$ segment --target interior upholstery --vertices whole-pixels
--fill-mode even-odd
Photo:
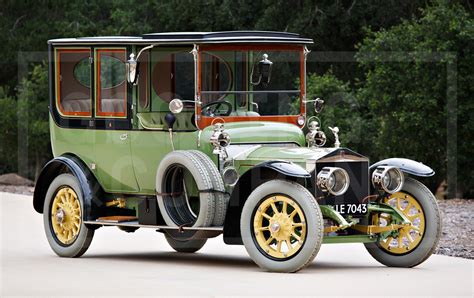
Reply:
[[[232,116],[260,116],[260,114],[256,112],[252,111],[238,110],[236,111],[231,111],[233,112],[229,115]]]
[[[101,112],[110,113],[122,113],[125,111],[124,98],[102,98],[100,101],[101,106],[100,108]]]
[[[61,103],[62,107],[63,112],[90,112],[91,110],[91,102],[90,98],[86,98],[86,99],[63,100]]]

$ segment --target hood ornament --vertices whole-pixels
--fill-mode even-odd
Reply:
[[[339,148],[340,147],[340,143],[338,134],[339,132],[339,128],[337,127],[331,128],[333,127],[327,127],[330,129],[334,136],[335,140],[334,146],[335,148]]]

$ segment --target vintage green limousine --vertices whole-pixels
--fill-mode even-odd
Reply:
[[[156,33],[133,37],[116,36],[54,39],[49,41],[50,134],[54,159],[45,165],[36,184],[33,203],[36,211],[43,214],[46,236],[53,251],[61,257],[80,257],[88,248],[97,227],[114,226],[128,233],[140,228],[151,228],[164,234],[171,247],[179,252],[197,252],[209,238],[223,234],[224,243],[243,245],[256,264],[268,271],[295,272],[311,263],[323,243],[363,243],[373,257],[386,266],[413,267],[425,261],[433,252],[439,240],[441,228],[440,215],[434,196],[425,186],[413,178],[435,175],[432,169],[418,162],[401,158],[391,158],[371,164],[368,158],[340,145],[337,127],[322,127],[319,117],[307,117],[307,108],[316,114],[322,111],[324,100],[306,98],[306,59],[313,41],[292,33],[280,32],[237,31],[233,32],[208,32]]]

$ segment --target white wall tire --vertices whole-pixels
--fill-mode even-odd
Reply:
[[[46,194],[43,210],[43,218],[45,233],[51,248],[58,256],[65,257],[79,257],[85,253],[89,247],[94,234],[94,230],[90,229],[84,224],[82,219],[83,211],[83,198],[81,189],[77,180],[72,174],[61,174],[54,179],[50,185]]]
[[[411,178],[407,178],[400,193],[406,194],[408,198],[416,200],[416,205],[420,207],[420,212],[423,217],[423,229],[422,234],[419,239],[414,238],[410,239],[416,241],[416,246],[410,246],[405,236],[400,246],[407,249],[402,251],[399,247],[395,246],[396,249],[389,250],[390,246],[387,245],[387,240],[374,243],[366,243],[365,246],[369,253],[380,263],[392,267],[403,267],[407,268],[416,266],[422,263],[430,257],[436,248],[441,236],[441,218],[436,199],[429,189],[424,185],[416,180]],[[403,212],[408,206],[401,207]]]
[[[202,152],[195,150],[190,150],[189,153],[194,155],[203,163],[207,170],[207,172],[210,176],[213,187],[214,190],[218,191],[213,194],[215,203],[215,213],[213,222],[213,226],[222,226],[224,223],[227,208],[228,200],[226,196],[223,192],[225,192],[225,188],[220,172],[212,161],[207,155]]]
[[[306,188],[294,182],[279,180],[272,180],[262,184],[253,191],[244,205],[241,218],[241,234],[244,245],[249,255],[257,265],[266,270],[276,272],[296,272],[310,264],[318,253],[323,240],[323,218],[319,206],[314,197]],[[269,199],[276,201],[273,205]],[[297,218],[290,218],[296,214]],[[267,218],[266,222],[263,218]]]
[[[174,151],[165,156],[160,163],[157,171],[156,180],[157,199],[161,215],[168,226],[176,226],[185,225],[199,227],[212,226],[215,214],[215,202],[214,195],[209,192],[203,192],[199,194],[199,205],[198,210],[193,210],[189,204],[189,197],[186,198],[183,190],[180,195],[161,195],[165,193],[175,193],[179,188],[180,178],[176,171],[183,169],[190,172],[199,190],[205,190],[212,189],[213,185],[204,165],[197,157],[184,151]]]

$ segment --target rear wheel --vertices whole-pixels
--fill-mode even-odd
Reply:
[[[168,243],[175,251],[185,253],[192,253],[196,252],[202,248],[205,244],[207,240],[208,239],[199,239],[181,240],[175,239],[167,235],[165,235],[166,239]]]
[[[416,180],[411,178],[407,178],[401,191],[391,195],[383,200],[384,203],[389,204],[400,211],[411,221],[411,225],[401,229],[395,232],[379,242],[365,244],[368,251],[377,261],[387,266],[396,267],[413,267],[418,265],[425,261],[434,251],[439,241],[441,234],[441,218],[436,199],[426,186]],[[375,214],[372,218],[372,224],[383,226],[390,225],[392,221],[391,217],[387,214]]]
[[[90,229],[84,225],[82,218],[83,210],[83,199],[79,184],[76,178],[70,174],[61,174],[53,180],[47,191],[44,204],[43,215],[44,227],[48,242],[55,253],[62,257],[78,257],[85,253],[90,245],[95,231]]]
[[[256,264],[269,271],[282,272],[295,272],[303,268],[312,262],[320,248],[323,236],[323,218],[319,207],[313,195],[306,189],[297,183],[281,180],[272,180],[261,185],[253,191],[244,205],[241,218],[241,232],[243,242],[247,251]]]

